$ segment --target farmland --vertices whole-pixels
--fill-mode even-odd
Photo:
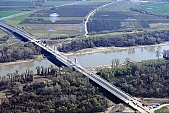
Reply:
[[[42,17],[36,16],[35,17],[36,13],[31,15],[29,14],[24,15],[13,18],[6,20],[5,19],[6,23],[22,28],[21,27],[26,28],[23,30],[26,30],[35,35],[41,36],[46,35],[44,36],[49,36],[49,34],[53,37],[55,33],[55,36],[66,33],[67,35],[77,34],[79,33],[79,23],[82,23],[84,19],[84,17],[59,17],[59,20],[53,26],[53,24],[50,20],[49,15],[51,14],[50,10],[45,10],[41,12],[37,12],[43,14],[47,13],[44,11],[50,12],[45,16],[47,17]],[[31,11],[38,8],[39,7],[36,7],[40,5],[36,0],[29,1],[31,0],[17,0],[19,1],[11,0],[4,0],[0,1],[0,18],[5,17],[10,15],[19,13],[25,11]],[[54,8],[59,5],[72,3],[77,1],[50,1],[50,0],[46,2],[42,4],[41,4],[42,6],[40,7],[44,7],[53,6]],[[49,33],[48,30],[50,28],[56,28],[57,25],[57,29],[54,30],[58,32],[55,32]],[[67,26],[59,24],[66,24],[67,22]],[[67,9],[61,9],[61,11],[65,10]],[[46,26],[46,27],[40,27],[44,25]],[[42,21],[37,21],[39,20],[44,20]],[[33,23],[30,22],[31,21],[33,21]],[[31,23],[25,23],[28,22],[29,22]],[[72,27],[71,25],[73,23]],[[67,30],[67,32],[64,31]],[[54,11],[56,11],[55,9]],[[71,24],[69,24],[70,22]],[[69,27],[70,25],[71,27]],[[46,24],[48,25],[45,25]],[[34,28],[31,28],[32,27]],[[42,29],[39,29],[40,28]],[[61,29],[58,29],[59,28]]]
[[[151,15],[134,11],[131,11],[131,7],[134,7],[141,6],[139,7],[143,6],[138,4],[140,3],[135,3],[127,1],[118,1],[120,2],[116,2],[106,7],[102,8],[97,12],[95,14],[90,20],[90,21],[88,24],[88,29],[90,34],[97,33],[105,33],[118,31],[123,32],[127,30],[131,31],[135,30],[146,29],[155,29],[168,28],[169,19],[165,18],[161,16]],[[160,11],[158,12],[161,13],[167,12],[168,5],[166,4],[164,9]],[[158,25],[158,23],[164,23],[159,26],[156,26],[156,24]],[[158,7],[162,7],[160,3]],[[156,8],[157,6],[155,5],[154,7]],[[155,25],[156,27],[154,27]],[[155,9],[154,10],[155,12]]]
[[[95,3],[87,2],[90,4],[81,4],[81,3],[70,5],[66,5],[58,7],[52,7],[51,9],[47,10],[43,10],[36,12],[32,14],[27,18],[20,22],[20,26],[25,26],[25,30],[29,31],[33,34],[40,35],[40,31],[42,31],[43,34],[45,30],[46,31],[50,28],[54,29],[54,31],[52,34],[57,34],[74,35],[78,35],[82,33],[84,28],[83,29],[84,25],[83,22],[86,16],[89,12],[97,7],[101,6],[101,5],[105,4],[105,2],[101,2]],[[55,22],[51,22],[49,15],[53,13],[56,13],[60,16],[58,16],[56,21]],[[39,30],[38,33],[33,32],[32,29],[36,29],[36,31]],[[45,26],[47,27],[40,27],[42,26],[46,25]],[[54,37],[52,35],[50,36]],[[42,29],[39,29],[40,28]]]
[[[52,37],[56,37],[61,34],[70,35],[76,35],[83,34],[84,30],[84,21],[87,14],[92,10],[110,1],[107,1],[109,0],[103,2],[101,1],[83,1],[79,2],[73,1],[58,1],[50,0],[41,4],[41,7],[48,7],[48,6],[52,7],[51,9],[47,10],[42,10],[28,15],[17,17],[13,19],[8,20],[7,23],[20,27],[24,26],[24,30],[28,31],[33,34],[35,35],[42,36],[42,35],[49,36],[49,35],[46,34],[54,34],[50,36]],[[120,32],[137,30],[150,29],[163,29],[168,28],[169,19],[164,18],[146,14],[134,11],[131,11],[131,7],[138,6],[142,7],[146,7],[145,4],[135,3],[134,3],[130,1],[115,1],[115,2],[110,5],[109,5],[98,10],[89,21],[88,24],[88,29],[90,34],[93,33],[99,33]],[[7,8],[19,8],[21,9],[16,10],[16,11],[31,10],[35,9],[38,4],[40,3],[36,3],[35,0],[32,2],[28,1],[30,0],[25,0],[26,2],[19,7],[17,6],[24,1],[20,0],[20,3],[18,1],[12,5],[8,5]],[[55,22],[51,22],[49,15],[53,13],[57,13],[59,15],[56,20]],[[0,8],[4,7],[4,4],[10,2],[8,1],[1,1],[1,3]],[[48,31],[51,27],[54,31],[55,32],[49,33]],[[12,11],[7,12],[12,14]],[[159,24],[159,22],[164,24]],[[62,5],[62,4],[66,4],[67,5]],[[159,7],[163,7],[161,6],[159,5]],[[13,14],[15,11],[15,10],[14,9]],[[44,26],[45,24],[45,27],[41,27]],[[149,7],[151,6],[146,6]]]
[[[30,1],[0,1],[0,11],[29,11],[33,9],[34,7],[32,2]]]
[[[4,17],[15,14],[20,13],[22,12],[20,11],[0,11],[0,18]]]
[[[140,10],[145,10],[153,13],[165,15],[169,15],[169,9],[168,11],[169,7],[169,3],[156,3],[152,4],[143,4],[138,6],[142,9]]]

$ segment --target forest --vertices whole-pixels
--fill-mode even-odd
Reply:
[[[80,73],[72,70],[72,69],[64,67],[59,68],[53,65],[49,66],[51,67],[36,66],[37,72],[37,74],[34,74],[33,71],[28,70],[27,69],[25,73],[19,74],[17,69],[15,73],[9,73],[5,76],[2,76],[0,80],[0,90],[1,92],[5,92],[5,95],[3,99],[1,96],[1,99],[0,112],[7,113],[11,113],[9,112],[16,113],[89,113],[105,111],[106,108],[108,107],[107,100],[103,95],[98,89],[98,87],[94,87],[90,82],[88,78],[84,76]]]
[[[58,47],[58,50],[62,52],[70,52],[77,51],[82,49],[98,47],[108,47],[112,46],[119,47],[127,47],[141,45],[148,45],[159,44],[166,41],[169,41],[169,31],[167,30],[162,30],[162,31],[144,32],[137,33],[133,34],[126,34],[128,33],[121,35],[113,36],[109,35],[105,36],[98,36],[86,38],[84,39],[74,40],[70,43],[66,44],[61,45],[63,46]]]
[[[168,97],[169,93],[169,87],[168,89],[169,81],[169,60],[161,59],[154,60],[150,60],[139,62],[132,62],[131,60],[127,59],[125,65],[120,66],[114,64],[118,64],[117,59],[116,60],[112,60],[112,68],[105,68],[98,72],[97,74],[98,74],[105,79],[111,82],[118,87],[127,92],[133,96],[148,98],[154,98],[158,97],[163,98]]]
[[[0,63],[11,62],[13,62],[17,60],[33,59],[35,58],[35,55],[40,55],[41,53],[41,48],[32,44],[33,43],[26,43],[24,44],[15,44],[3,46],[1,46],[0,53]]]

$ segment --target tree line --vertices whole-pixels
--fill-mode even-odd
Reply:
[[[68,52],[77,51],[82,49],[98,47],[108,47],[112,46],[119,47],[127,47],[141,45],[149,45],[158,44],[167,41],[169,41],[169,31],[167,30],[164,30],[160,31],[146,32],[130,34],[126,34],[115,36],[108,35],[106,36],[98,36],[86,38],[84,39],[74,40],[71,42],[67,44],[63,44],[62,46],[58,47],[58,50],[62,52]]]
[[[139,62],[132,62],[131,60],[127,59],[125,65],[120,66],[118,65],[113,65],[112,68],[105,68],[98,72],[99,75],[105,79],[111,82],[118,87],[132,95],[132,96],[147,97],[151,98],[152,97],[162,97],[160,98],[168,97],[169,93],[168,94],[169,90],[168,86],[169,84],[169,72],[168,67],[169,69],[169,60],[161,59],[154,60],[150,60]],[[113,60],[114,63],[111,64],[117,64],[119,63],[116,61],[118,63],[115,63],[115,60]]]
[[[0,63],[11,62],[13,62],[17,60],[33,59],[34,57],[34,55],[40,55],[41,53],[41,48],[32,44],[33,43],[26,43],[24,44],[19,44],[21,45],[16,44],[4,46],[1,47],[0,52]]]
[[[72,69],[64,67],[59,68],[53,65],[49,67],[37,66],[36,69],[37,69],[37,73],[36,75],[32,73],[32,71],[27,70],[26,73],[19,74],[18,71],[14,72],[15,73],[10,73],[6,76],[2,76],[0,80],[0,90],[2,91],[6,90],[5,98],[1,98],[0,111],[0,112],[7,113],[11,112],[14,113],[24,113],[22,112],[29,113],[87,113],[100,112],[105,111],[105,110],[108,106],[107,101],[102,95],[98,89],[97,87],[92,86],[92,84],[90,83],[88,78],[84,76],[80,73],[72,70]]]

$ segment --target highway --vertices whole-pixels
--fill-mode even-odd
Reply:
[[[0,27],[2,27],[14,33],[16,33],[20,35],[29,41],[40,47],[48,52],[54,56],[61,62],[67,66],[70,67],[74,68],[77,72],[78,71],[86,76],[99,85],[117,97],[133,108],[142,113],[154,113],[148,108],[143,106],[142,103],[141,103],[128,94],[118,88],[104,79],[97,75],[86,69],[82,66],[80,64],[76,63],[62,54],[58,51],[51,48],[45,44],[44,44],[38,40],[34,39],[32,35],[28,33],[7,24],[2,22],[0,22]]]

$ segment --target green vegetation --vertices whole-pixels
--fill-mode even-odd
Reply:
[[[24,15],[23,15],[16,17],[10,19],[5,22],[9,24],[10,24],[14,26],[18,26],[21,21],[29,17],[30,15],[31,14],[26,14]]]
[[[25,30],[33,34],[34,35],[42,36],[43,35],[48,36],[48,34],[49,34],[47,30],[50,28],[52,28],[57,31],[52,33],[51,32],[50,37],[54,38],[57,37],[57,34],[65,34],[70,36],[71,37],[76,35],[80,35],[82,32],[83,34],[84,26],[80,25],[82,24],[84,19],[88,13],[96,7],[103,5],[106,2],[98,2],[97,4],[94,2],[90,2],[89,4],[83,5],[78,4],[72,5],[68,5],[60,7],[53,7],[49,10],[42,10],[34,13],[20,22],[20,26],[25,26]],[[59,15],[58,20],[55,21],[57,22],[52,23],[49,17],[50,14],[52,13],[56,13],[56,11]],[[16,25],[17,23],[18,25],[18,20],[17,22],[13,21],[9,22],[8,23]],[[58,2],[54,1],[48,1],[43,4],[50,2]],[[83,30],[82,31],[80,34],[79,29]],[[62,3],[62,1],[60,1],[59,3]],[[43,26],[45,23],[45,27]],[[71,1],[74,2],[76,1]],[[89,7],[90,6],[92,7]]]
[[[169,37],[169,31],[165,30],[161,31],[145,32],[134,33],[128,34],[114,35],[96,36],[94,38],[94,36],[83,39],[74,40],[70,43],[66,44],[62,44],[62,46],[58,47],[58,50],[62,52],[68,52],[77,51],[82,49],[98,47],[108,47],[112,46],[119,47],[127,47],[141,45],[149,45],[158,44],[169,40],[168,35]]]
[[[21,21],[30,16],[30,14],[27,14],[23,15],[9,19],[10,20],[17,21]]]
[[[65,67],[61,67],[59,68],[52,65],[49,67],[45,68],[42,66],[36,66],[37,72],[36,76],[32,71],[28,69],[25,73],[19,74],[17,69],[15,73],[10,73],[0,79],[0,91],[7,96],[0,97],[2,99],[7,101],[3,101],[0,105],[0,112],[10,113],[27,113],[25,112],[34,113],[88,113],[103,112],[108,107],[107,100],[102,96],[103,94],[99,91],[97,87],[93,87],[88,78],[77,72]]]
[[[57,6],[65,4],[67,4],[75,2],[76,1],[53,1],[47,0],[47,2],[44,2],[43,6]]]
[[[4,17],[15,14],[20,13],[22,12],[20,11],[0,11],[0,18]]]
[[[168,7],[169,7],[168,3],[158,3],[150,4],[136,2],[126,1],[117,1],[105,7],[101,8],[93,15],[88,23],[88,32],[91,34],[102,33],[106,34],[107,33],[119,31],[120,32],[125,32],[126,29],[131,29],[129,30],[134,31],[138,29],[146,29],[148,28],[149,30],[154,29],[149,27],[151,24],[166,23],[164,24],[169,23],[169,20],[164,18],[168,18],[168,16],[163,16],[166,14],[168,14]],[[145,6],[145,8],[150,6],[154,7],[151,9],[155,11],[154,12],[150,11],[144,10],[144,6]],[[169,28],[164,25],[161,26],[156,26],[156,29],[160,29],[162,28],[166,29]],[[158,13],[155,12],[157,10]]]
[[[125,65],[119,66],[119,60],[117,59],[113,59],[112,62],[112,68],[105,68],[101,70],[98,74],[105,79],[111,82],[115,85],[120,88],[124,91],[127,92],[133,96],[148,98],[154,97],[153,98],[159,97],[161,98],[168,97],[168,93],[169,89],[168,89],[169,73],[168,67],[169,65],[169,60],[160,59],[154,60],[150,60],[139,62],[133,62],[129,59],[126,59]]]
[[[169,3],[156,3],[152,4],[143,4],[138,6],[143,10],[157,14],[168,15],[169,15],[169,9],[168,11],[169,7]]]
[[[130,8],[134,6],[139,4],[140,3],[135,3],[130,1],[126,1],[125,0],[121,1],[115,2],[105,7],[99,9],[98,12],[107,11],[130,11]]]
[[[155,113],[163,113],[164,110],[168,108],[165,106],[155,111]]]
[[[22,45],[24,44],[19,44],[21,45],[17,44],[11,45],[1,46],[0,53],[0,61],[1,63],[8,62],[13,62],[17,60],[33,59],[36,57],[33,55],[37,55],[41,54],[41,49],[39,47],[35,46],[34,45],[30,43],[25,43],[27,44]],[[1,38],[0,42],[4,41],[3,42],[7,39],[9,38],[7,37],[3,38]]]
[[[159,17],[167,18],[168,20],[169,16],[169,10],[168,12],[169,3],[158,3],[154,4],[145,4],[139,5],[132,7],[131,8],[132,11],[136,11],[144,14],[153,15]]]

